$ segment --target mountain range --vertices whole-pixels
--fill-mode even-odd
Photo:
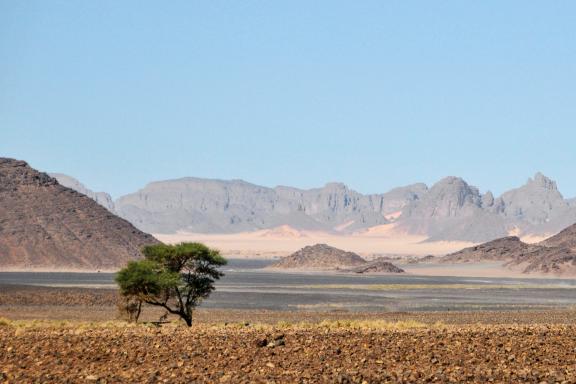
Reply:
[[[355,191],[341,183],[330,183],[321,188],[307,190],[283,186],[272,188],[256,185],[240,180],[216,180],[191,177],[150,183],[140,190],[114,200],[106,193],[94,193],[70,176],[52,174],[61,183],[91,197],[106,208],[127,220],[145,232],[163,234],[180,232],[203,233],[233,233],[253,231],[287,225],[297,229],[323,231],[345,234],[367,230],[372,227],[392,224],[393,230],[400,234],[424,235],[431,241],[466,241],[479,243],[511,235],[544,237],[552,235],[576,222],[576,199],[565,199],[558,189],[556,183],[542,174],[538,173],[521,187],[508,191],[497,197],[490,192],[483,193],[459,177],[446,177],[430,187],[422,183],[396,188],[386,193],[365,195]]]

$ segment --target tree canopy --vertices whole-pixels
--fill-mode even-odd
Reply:
[[[192,326],[192,312],[204,299],[208,298],[214,289],[214,282],[225,275],[217,268],[228,263],[217,250],[211,249],[200,243],[181,243],[176,245],[156,244],[143,247],[144,260],[130,261],[127,266],[118,272],[116,279],[121,294],[130,305],[126,305],[126,310],[136,311],[135,319],[139,316],[142,303],[164,308],[168,313],[180,316],[188,326]]]

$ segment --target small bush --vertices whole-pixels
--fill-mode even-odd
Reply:
[[[3,317],[0,317],[0,327],[8,327],[12,326],[12,322],[10,320]]]

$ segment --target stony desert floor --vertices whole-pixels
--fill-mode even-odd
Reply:
[[[117,320],[114,290],[0,286],[0,383],[342,383],[490,382],[503,383],[576,383],[576,311],[570,308],[552,311],[359,313],[341,311],[329,312],[236,311],[198,309],[193,327],[187,328],[175,319],[159,327],[147,321],[136,325]],[[147,311],[143,321],[156,320],[159,312]]]
[[[198,324],[189,329],[179,326],[152,327],[146,326],[127,326],[121,323],[32,325],[8,322],[0,327],[0,378],[6,383],[48,382],[141,383],[369,383],[396,382],[400,383],[431,382],[571,383],[576,381],[576,325],[470,325],[466,326],[424,325],[417,323],[326,322],[313,325],[260,326],[254,325],[216,325]]]

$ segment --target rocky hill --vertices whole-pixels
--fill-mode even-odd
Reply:
[[[143,245],[158,242],[155,238],[139,230],[127,221],[116,216],[90,198],[69,188],[60,185],[57,180],[28,166],[26,162],[0,157],[0,269],[88,269],[92,270],[105,269],[115,269],[124,265],[127,261],[140,257],[140,250]]]
[[[576,225],[571,225],[557,234],[541,242],[540,244],[549,247],[557,247],[566,248],[571,250],[576,251]]]
[[[308,246],[292,254],[281,259],[267,268],[276,269],[340,269],[348,267],[365,265],[367,261],[355,253],[345,251],[323,244],[317,244],[312,246]]]
[[[467,248],[444,257],[439,262],[448,263],[461,263],[502,261],[505,266],[518,269],[525,273],[548,273],[557,275],[576,276],[576,224],[567,228],[551,238],[536,244],[526,244],[516,237],[507,237],[476,246]]]
[[[512,261],[516,256],[525,252],[532,246],[521,241],[518,237],[511,236],[499,239],[498,239],[482,244],[464,249],[444,257],[439,260],[442,263],[472,263],[498,261]]]

